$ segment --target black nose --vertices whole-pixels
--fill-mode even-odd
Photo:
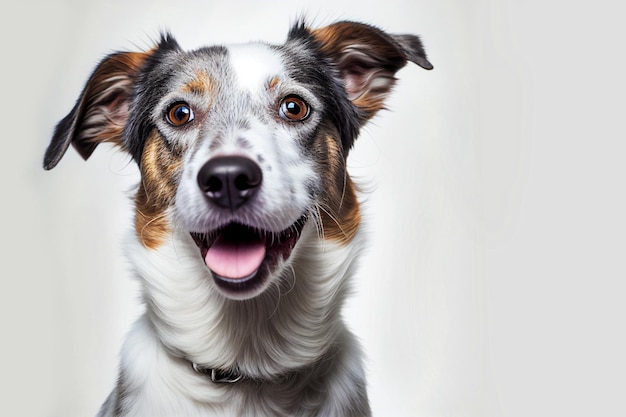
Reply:
[[[253,161],[247,158],[239,156],[224,156],[214,158],[208,161],[200,170],[198,174],[197,179],[200,189],[205,192],[208,198],[216,204],[221,207],[235,210],[244,204],[259,188],[262,182],[262,173],[260,167]]]

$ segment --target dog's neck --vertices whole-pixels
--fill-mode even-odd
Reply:
[[[271,379],[314,363],[328,351],[344,328],[340,313],[347,287],[346,279],[353,269],[362,245],[360,234],[348,245],[343,246],[319,239],[314,224],[309,224],[303,231],[299,244],[293,252],[291,265],[282,269],[282,278],[260,295],[252,299],[241,301],[227,299],[217,292],[189,234],[183,231],[173,231],[166,244],[156,250],[146,248],[139,242],[133,239],[128,252],[144,287],[147,313],[158,338],[174,355],[186,359],[204,369],[229,370],[235,369],[247,378]]]

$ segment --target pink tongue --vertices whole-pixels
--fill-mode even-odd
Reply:
[[[208,268],[214,273],[222,277],[230,279],[243,279],[251,276],[258,270],[265,257],[266,251],[265,244],[259,239],[240,241],[232,241],[224,238],[224,236],[219,236],[210,248],[209,248],[205,258],[205,262]]]

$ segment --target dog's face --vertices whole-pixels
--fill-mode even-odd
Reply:
[[[218,291],[228,298],[243,299],[258,296],[291,265],[291,255],[306,227],[315,226],[315,239],[332,241],[347,246],[357,231],[360,218],[354,187],[346,171],[346,159],[361,126],[380,109],[393,84],[395,72],[410,60],[427,69],[431,68],[418,37],[407,35],[393,36],[366,25],[344,22],[313,31],[296,24],[284,45],[274,46],[260,43],[211,47],[185,53],[171,36],[165,34],[158,45],[146,52],[114,53],[99,64],[71,113],[59,123],[43,163],[48,170],[56,165],[71,143],[86,160],[101,141],[116,142],[136,160],[142,177],[136,196],[135,234],[147,250],[157,250],[177,231],[181,231],[198,246],[194,255],[202,260]]]

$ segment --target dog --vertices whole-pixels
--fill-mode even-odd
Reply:
[[[381,109],[396,80],[395,73],[409,62],[432,70],[419,36],[389,34],[369,24],[344,21],[313,30],[302,19],[293,24],[284,45],[254,43],[183,50],[171,34],[163,32],[153,48],[140,52],[116,52],[99,62],[70,113],[58,123],[43,160],[46,171],[56,166],[71,144],[86,161],[101,142],[114,143],[137,163],[141,178],[134,197],[134,225],[126,249],[134,273],[141,283],[145,311],[130,330],[123,346],[117,384],[100,409],[98,417],[161,416],[371,416],[361,349],[339,315],[365,241],[356,187],[346,169],[346,160],[362,126]]]

